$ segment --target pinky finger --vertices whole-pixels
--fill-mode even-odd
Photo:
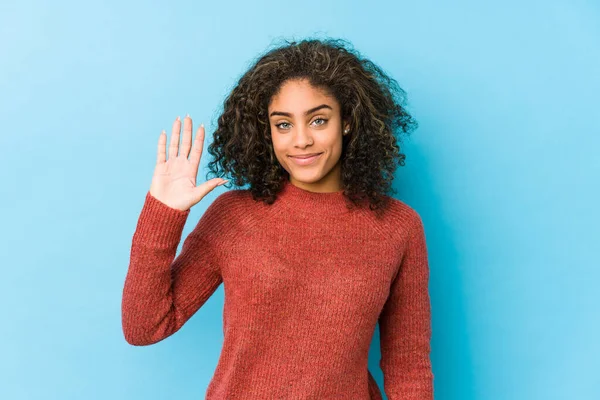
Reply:
[[[163,130],[160,135],[159,138],[157,150],[157,164],[166,162],[166,146],[167,138],[165,130]]]

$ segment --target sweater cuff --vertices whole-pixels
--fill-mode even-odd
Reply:
[[[181,210],[173,208],[163,203],[150,194],[149,190],[146,194],[145,201],[139,217],[135,234],[136,240],[147,246],[157,248],[170,248],[171,246],[179,244],[184,226],[190,211],[190,210]]]

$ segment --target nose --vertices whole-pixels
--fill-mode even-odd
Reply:
[[[304,148],[309,145],[313,144],[312,134],[309,128],[301,126],[295,131],[294,142],[294,146],[298,148]]]

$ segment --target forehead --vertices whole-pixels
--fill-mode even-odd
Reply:
[[[335,110],[338,105],[336,99],[321,88],[314,87],[306,80],[290,80],[283,83],[279,90],[271,99],[269,106],[269,111],[274,110],[295,113],[300,113],[311,108],[324,103],[329,105]]]

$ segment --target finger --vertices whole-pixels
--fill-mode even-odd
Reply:
[[[220,178],[214,178],[199,185],[195,187],[194,193],[195,201],[198,202],[201,200],[209,193],[222,183],[226,183],[229,182]]]
[[[178,152],[181,126],[181,121],[179,115],[174,122],[172,128],[171,138],[170,142],[169,151],[169,159],[176,157]]]
[[[203,149],[203,145],[205,136],[205,129],[203,124],[201,124],[197,131],[195,140],[193,148],[191,152],[189,160],[194,166],[197,172],[201,158]]]
[[[187,159],[189,155],[192,141],[192,120],[188,113],[184,119],[183,126],[183,132],[182,143],[179,151],[179,155]]]
[[[163,130],[160,135],[159,138],[157,152],[157,164],[160,163],[164,163],[166,160],[166,132]]]

